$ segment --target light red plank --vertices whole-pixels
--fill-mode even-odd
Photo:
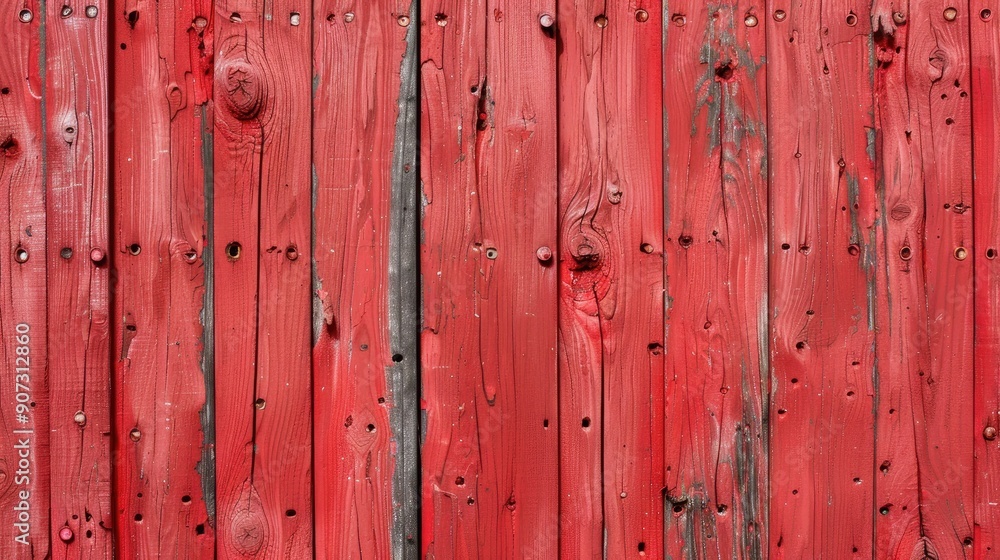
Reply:
[[[667,551],[672,558],[760,558],[766,548],[767,466],[765,421],[768,384],[767,279],[767,173],[763,3],[732,1],[710,6],[692,1],[671,4],[665,60],[668,141],[666,177],[667,316],[666,427]]]
[[[117,280],[114,302],[114,354],[116,378],[115,481],[118,535],[117,553],[124,558],[155,558],[167,551],[177,558],[214,558],[213,524],[203,494],[202,466],[204,438],[201,416],[206,405],[206,378],[203,370],[203,327],[204,299],[207,228],[205,212],[205,174],[202,160],[204,119],[211,118],[202,92],[210,90],[211,75],[201,71],[201,58],[211,56],[210,2],[191,0],[170,5],[147,0],[117,0],[113,28],[113,147],[115,267]]]
[[[46,370],[47,348],[46,325],[46,223],[42,168],[43,163],[40,58],[42,14],[38,2],[8,2],[0,11],[0,31],[6,44],[0,52],[0,213],[7,225],[0,232],[0,353],[3,357],[3,376],[0,382],[0,462],[3,472],[0,487],[0,557],[7,559],[49,558],[49,504],[48,403]]]
[[[973,386],[972,263],[973,259],[971,133],[968,16],[965,7],[943,2],[918,3],[904,10],[885,3],[875,8],[878,21],[876,91],[880,145],[879,174],[884,185],[883,220],[884,280],[880,285],[889,298],[881,306],[880,334],[877,346],[879,370],[876,466],[876,553],[879,557],[902,558],[928,554],[941,558],[973,557],[973,488]]]
[[[110,393],[111,385],[109,294],[111,290],[108,191],[108,27],[109,7],[106,0],[60,6],[49,4],[46,16],[46,109],[48,314],[51,447],[59,458],[51,468],[51,537],[53,558],[111,558],[113,537]]]
[[[663,397],[664,383],[662,105],[661,2],[607,3],[582,0],[558,3],[560,167],[560,455],[562,532],[560,554],[564,558],[663,556]]]
[[[389,419],[404,398],[417,399],[417,395],[393,395],[387,376],[397,362],[419,359],[394,348],[390,326],[390,221],[393,211],[393,168],[401,91],[400,64],[407,46],[406,37],[416,26],[401,26],[397,18],[410,16],[409,2],[383,1],[363,4],[341,1],[320,1],[314,5],[315,22],[314,67],[317,80],[313,103],[314,133],[313,156],[315,175],[315,345],[313,351],[314,380],[317,558],[389,558],[393,551],[391,529],[396,515],[394,489],[397,450],[403,445],[393,432]],[[417,534],[403,538],[414,548]]]
[[[769,549],[771,558],[857,558],[872,557],[874,416],[875,271],[874,266],[875,178],[870,139],[873,134],[869,14],[866,6],[844,1],[816,3],[777,0],[767,3],[768,112],[770,191],[770,309],[772,402],[770,408],[770,506]]]
[[[975,210],[974,294],[975,344],[974,414],[973,427],[975,462],[974,498],[975,502],[973,547],[975,558],[987,558],[998,553],[1000,535],[1000,396],[1000,271],[997,259],[1000,249],[1000,180],[994,155],[1000,145],[1000,128],[996,125],[1000,116],[1000,74],[997,70],[997,62],[1000,58],[1000,30],[997,26],[1000,6],[991,1],[979,0],[970,3],[972,128],[974,153],[974,175],[973,206]]]
[[[312,553],[311,416],[310,315],[311,239],[310,148],[311,20],[309,6],[290,1],[230,0],[216,4],[214,210],[216,383],[217,485],[217,550],[219,558],[309,557]]]
[[[422,340],[423,395],[427,424],[423,452],[423,547],[425,556],[440,558],[551,558],[557,556],[559,541],[557,443],[556,279],[556,188],[555,39],[539,17],[555,15],[551,1],[533,1],[527,5],[503,0],[478,1],[438,0],[422,4],[422,78],[421,151],[424,213],[421,268],[424,308]]]

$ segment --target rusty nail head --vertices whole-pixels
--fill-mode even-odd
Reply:
[[[671,16],[671,22],[675,24],[676,26],[681,27],[686,24],[686,17],[682,14],[676,13]]]
[[[549,262],[552,258],[552,253],[551,249],[547,246],[540,246],[536,252],[536,256],[540,262]]]
[[[554,18],[551,14],[545,13],[540,16],[539,21],[541,26],[545,28],[553,27],[554,23]]]
[[[635,14],[636,20],[639,22],[644,22],[648,21],[649,17],[648,12],[643,9],[638,9]]]
[[[898,11],[893,13],[893,19],[896,24],[901,24],[905,23],[906,19],[906,17],[904,13]]]
[[[953,21],[957,18],[958,12],[956,8],[952,7],[949,7],[944,10],[943,16],[945,20],[949,21]]]
[[[598,28],[605,28],[608,24],[608,19],[605,14],[601,14],[594,18],[594,21]]]
[[[72,541],[74,537],[74,533],[72,529],[67,526],[63,526],[59,531],[59,537],[62,541],[67,543]]]
[[[293,261],[297,260],[298,257],[297,248],[295,245],[289,245],[287,248],[285,253],[288,260]]]
[[[141,439],[141,433],[139,429],[138,428],[134,428],[130,431],[129,436],[132,441],[137,442]]]
[[[746,14],[744,22],[747,27],[754,27],[758,25],[758,21],[757,17],[753,14]]]
[[[783,10],[778,10],[774,11],[774,16],[773,16],[776,21],[783,21],[787,18],[787,13]]]
[[[983,434],[984,438],[989,441],[993,441],[997,436],[997,430],[995,427],[989,426],[984,429]]]
[[[195,27],[199,29],[202,29],[206,27],[208,22],[206,18],[202,16],[199,16],[195,18],[194,23]]]
[[[104,260],[105,254],[103,250],[99,248],[93,248],[90,254],[90,257],[93,262],[98,263]]]

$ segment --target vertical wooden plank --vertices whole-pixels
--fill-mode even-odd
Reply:
[[[973,206],[976,212],[975,222],[974,285],[975,354],[974,389],[974,473],[975,526],[973,540],[975,558],[986,558],[996,554],[1000,529],[1000,443],[997,436],[1000,431],[1000,272],[997,260],[1000,243],[1000,182],[995,155],[1000,144],[1000,129],[996,124],[1000,116],[1000,74],[997,70],[997,62],[1000,58],[1000,32],[997,27],[997,4],[990,0],[977,0],[970,3],[972,136],[974,141],[974,173]]]
[[[507,0],[478,1],[433,0],[422,3],[422,145],[424,322],[422,334],[423,397],[426,408],[426,437],[423,447],[423,555],[442,558],[507,557],[550,558],[558,555],[558,478],[556,320],[557,269],[554,265],[556,238],[556,184],[555,43],[551,28],[554,6],[546,0],[520,4]]]
[[[46,121],[48,307],[51,448],[60,456],[51,466],[51,534],[54,558],[108,558],[112,556],[113,526],[111,487],[111,460],[109,300],[108,131],[108,2],[102,1],[49,6],[46,16]]]
[[[205,282],[203,260],[207,236],[205,218],[201,131],[212,76],[202,71],[200,59],[211,54],[210,2],[192,0],[171,5],[145,0],[117,0],[111,25],[114,45],[112,137],[113,151],[115,264],[117,282],[114,300],[116,384],[115,480],[119,555],[128,558],[153,558],[167,551],[181,558],[214,558],[214,543],[198,470],[204,439],[199,415],[205,405],[205,378],[201,368]]]
[[[0,557],[12,559],[49,558],[49,502],[48,405],[46,368],[47,348],[46,325],[46,228],[43,176],[41,43],[43,18],[38,1],[7,3],[0,11],[0,29],[6,46],[0,51],[0,216],[5,216],[8,225],[0,231],[0,332],[2,336],[3,376],[0,382],[0,461],[3,483],[0,487],[0,525],[4,537],[0,542]]]
[[[662,53],[661,2],[607,3],[584,0],[561,2],[557,19],[561,46],[559,62],[560,176],[560,353],[562,558],[663,556],[663,342]]]
[[[412,386],[408,392],[398,377],[416,375],[415,321],[416,299],[400,297],[403,282],[414,283],[415,219],[415,150],[406,148],[398,134],[415,134],[415,128],[400,124],[416,118],[412,89],[413,72],[400,65],[405,53],[410,56],[403,64],[413,64],[417,25],[401,25],[398,18],[411,16],[410,3],[393,0],[364,4],[327,0],[315,4],[314,72],[316,77],[313,103],[315,200],[314,251],[314,380],[317,557],[325,558],[411,558],[419,554],[414,510],[415,450],[419,418],[405,412],[417,409],[419,394]],[[401,271],[392,251],[403,251],[399,237],[408,239],[410,266]],[[402,181],[408,181],[410,198],[401,196]]]
[[[964,7],[945,2],[912,3],[907,10],[885,4],[877,7],[878,80],[876,89],[880,133],[880,176],[884,184],[884,214],[885,290],[889,296],[878,352],[879,367],[876,502],[879,514],[876,529],[877,554],[904,557],[917,553],[950,558],[969,557],[973,552],[973,442],[986,425],[973,429],[973,396],[973,258],[972,201],[971,118],[969,95],[969,15]]]
[[[770,554],[777,558],[830,557],[871,557],[873,528],[872,485],[874,442],[874,260],[875,180],[870,140],[873,133],[870,25],[868,5],[845,1],[816,3],[773,0],[767,8],[768,112],[770,188],[770,316],[772,381],[770,469]]]
[[[298,1],[227,0],[216,5],[215,150],[214,255],[218,255],[215,281],[217,485],[217,551],[220,557],[304,557],[312,554],[311,458],[310,259],[299,257],[311,254],[310,131],[311,8]]]
[[[733,1],[710,5],[692,1],[671,4],[664,64],[668,135],[666,182],[667,311],[666,482],[668,504],[666,549],[671,558],[761,558],[766,548],[767,463],[765,426],[768,365],[767,322],[767,176],[763,2]]]

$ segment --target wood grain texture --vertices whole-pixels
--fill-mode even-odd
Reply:
[[[421,343],[426,429],[423,451],[423,550],[428,558],[553,558],[559,547],[556,323],[556,187],[555,40],[539,22],[539,14],[555,13],[550,2],[432,0],[421,3],[422,54],[421,173],[424,210],[421,266],[423,282],[424,320]]]
[[[48,315],[51,449],[58,450],[58,459],[51,463],[51,537],[53,558],[100,559],[111,558],[113,543],[111,428],[110,294],[108,136],[108,1],[93,1],[86,6],[76,2],[64,9],[52,5],[46,14],[46,139]],[[97,263],[90,257],[96,249],[105,255]]]
[[[316,478],[316,547],[318,558],[399,558],[417,553],[414,532],[395,543],[392,533],[401,497],[393,495],[410,487],[395,485],[398,453],[408,444],[390,422],[400,404],[419,398],[417,391],[396,394],[388,376],[399,363],[418,361],[414,346],[400,348],[390,329],[391,291],[398,289],[399,277],[391,275],[391,255],[390,230],[400,199],[394,197],[398,120],[406,117],[400,112],[401,82],[400,63],[407,48],[407,35],[418,26],[400,26],[397,17],[410,17],[409,4],[392,0],[361,5],[339,1],[317,2],[314,7],[316,27],[314,50],[315,91],[313,100],[315,193],[314,300],[315,345],[313,350]],[[404,173],[417,175],[412,158]],[[415,201],[408,201],[409,212],[415,212]]]
[[[560,320],[560,390],[561,558],[663,556],[664,463],[663,446],[664,337],[663,288],[662,96],[661,3],[606,3],[583,0],[558,3],[559,64]]]
[[[771,389],[770,506],[769,549],[772,558],[872,557],[873,517],[872,504],[875,312],[874,225],[876,208],[874,163],[869,144],[873,129],[871,75],[870,19],[867,8],[847,2],[775,2],[767,3],[768,111],[770,190],[770,274]]]
[[[768,367],[767,296],[767,173],[765,95],[763,3],[731,2],[708,6],[699,2],[671,3],[665,59],[667,124],[666,213],[667,256],[666,437],[667,550],[671,558],[761,558],[767,548],[765,527],[767,512],[766,408]]]
[[[973,268],[971,130],[968,17],[967,8],[944,2],[911,3],[906,10],[881,4],[875,13],[880,23],[876,98],[879,106],[880,176],[884,186],[884,211],[885,291],[889,297],[878,348],[879,369],[876,504],[879,514],[876,526],[876,552],[880,557],[909,558],[915,555],[948,558],[973,557],[973,441],[985,426],[973,427]]]
[[[1000,116],[1000,74],[996,69],[1000,54],[1000,30],[997,26],[997,4],[983,0],[970,3],[970,43],[972,128],[974,161],[973,205],[975,209],[974,232],[974,291],[975,349],[973,432],[974,442],[974,513],[973,558],[987,558],[996,554],[1000,543],[1000,456],[1000,358],[1000,272],[997,259],[1000,254],[1000,177],[994,156],[1000,143],[1000,128],[996,125]]]
[[[311,286],[310,135],[311,12],[291,1],[230,0],[216,4],[214,182],[215,319],[218,557],[304,557],[312,554],[311,415]]]
[[[114,5],[112,103],[115,265],[117,281],[114,299],[114,355],[116,370],[115,483],[118,533],[117,552],[123,558],[155,558],[169,549],[175,558],[214,558],[214,538],[198,470],[204,439],[200,415],[206,404],[206,380],[201,367],[203,347],[204,257],[207,240],[202,153],[202,127],[212,75],[201,71],[201,59],[212,55],[211,2],[194,0],[163,5],[150,0],[118,0]]]
[[[0,557],[13,560],[49,558],[49,482],[48,425],[46,307],[46,224],[43,167],[42,79],[40,61],[42,14],[38,2],[12,2],[0,8],[0,29],[5,45],[0,51],[0,214],[8,223],[0,232],[0,344],[4,374],[0,381],[0,543]]]

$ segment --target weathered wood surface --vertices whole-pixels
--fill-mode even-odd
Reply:
[[[875,177],[871,141],[873,130],[869,10],[848,2],[796,3],[771,2],[767,19],[769,218],[769,315],[771,374],[769,489],[770,495],[769,555],[778,558],[859,557],[872,556],[874,420],[875,269],[874,265]]]
[[[400,25],[399,18],[413,16],[410,4],[393,0],[354,6],[345,2],[318,2],[315,6],[313,163],[315,182],[314,227],[314,412],[316,472],[316,556],[323,558],[415,558],[418,553],[416,538],[419,531],[414,491],[420,465],[415,463],[416,421],[412,382],[417,370],[414,293],[400,293],[401,274],[413,275],[416,223],[405,216],[415,212],[416,156],[412,141],[415,121],[414,73],[400,64],[413,64],[416,25]]]
[[[312,518],[311,323],[311,209],[310,136],[311,32],[313,18],[290,1],[231,0],[215,4],[215,86],[214,171],[215,339],[217,486],[217,552],[220,558],[310,557],[313,550]]]
[[[50,447],[54,450],[50,473],[52,558],[103,559],[112,556],[115,524],[112,501],[111,326],[111,253],[118,249],[110,245],[108,111],[109,72],[107,46],[110,11],[108,1],[96,1],[88,5],[50,6],[45,16],[45,140],[48,320],[48,369],[50,404]]]
[[[151,1],[117,0],[112,21],[114,111],[111,115],[114,183],[113,236],[115,240],[117,281],[114,294],[113,359],[116,364],[115,493],[118,554],[125,558],[153,558],[168,548],[178,558],[214,558],[214,520],[210,519],[199,472],[205,438],[200,417],[206,405],[206,378],[202,368],[204,346],[205,256],[208,241],[205,208],[205,163],[202,158],[204,128],[211,116],[207,105],[212,76],[203,71],[202,58],[211,53],[210,1],[179,2],[175,7]]]
[[[41,559],[49,557],[49,483],[50,463],[47,450],[48,430],[46,303],[46,219],[43,168],[42,80],[40,62],[42,15],[38,1],[19,4],[10,3],[0,8],[0,33],[5,39],[5,48],[0,49],[0,214],[9,220],[0,232],[0,330],[4,376],[0,380],[0,522],[4,538],[0,540],[0,557],[12,559]]]
[[[767,178],[765,80],[763,5],[735,1],[704,9],[697,1],[670,5],[665,64],[668,151],[665,171],[667,272],[666,433],[667,552],[673,558],[760,558],[767,547],[767,534],[755,529],[765,525],[767,513],[767,435],[764,428],[767,398]]]
[[[1000,376],[997,167],[1000,24],[989,1],[791,1],[398,0],[118,0],[16,1],[0,9],[0,216],[0,326],[5,370],[0,380],[0,557],[5,558],[877,558],[991,558],[997,555]]]

